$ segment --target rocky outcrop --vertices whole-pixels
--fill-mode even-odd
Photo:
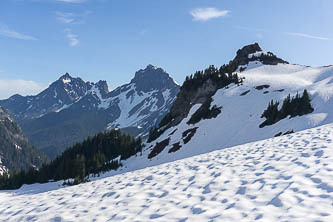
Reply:
[[[181,90],[178,95],[177,98],[173,104],[170,111],[171,116],[174,117],[172,122],[172,126],[176,125],[181,122],[184,118],[186,118],[193,104],[203,104],[207,101],[214,95],[218,88],[216,84],[211,80],[207,80],[203,85],[196,90],[190,91],[185,90]]]
[[[258,52],[262,52],[262,50],[258,43],[254,43],[243,47],[243,48],[238,50],[236,56],[233,61],[239,65],[247,65],[249,61],[249,55]]]
[[[258,43],[254,43],[243,47],[243,48],[238,50],[236,56],[232,62],[232,64],[236,67],[248,65],[250,61],[258,61],[265,65],[276,65],[280,63],[285,64],[289,63],[288,62],[283,60],[272,53],[270,52],[264,52],[261,48]]]

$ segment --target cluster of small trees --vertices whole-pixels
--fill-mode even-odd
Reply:
[[[221,66],[218,70],[214,65],[209,66],[209,68],[208,68],[203,71],[197,71],[193,74],[195,75],[186,76],[186,78],[181,88],[181,90],[195,90],[199,87],[203,85],[206,81],[210,79],[211,80],[217,85],[217,88],[222,88],[232,83],[238,84],[242,82],[242,79],[238,77],[237,73],[233,73],[236,71],[237,67],[233,62],[231,62],[227,65],[225,65]]]
[[[268,53],[263,53],[259,56],[259,60],[264,64],[271,65],[275,65],[279,63],[289,63],[279,58],[271,52],[266,52]],[[252,57],[249,61],[253,61],[257,59],[256,57]]]
[[[142,147],[142,143],[141,138],[136,139],[128,135],[124,135],[118,130],[112,130],[105,133],[101,133],[91,138],[90,137],[81,143],[78,143],[65,151],[58,157],[49,164],[43,166],[38,170],[32,168],[28,171],[23,171],[17,172],[10,176],[6,175],[0,177],[0,189],[18,189],[22,184],[43,183],[53,180],[65,180],[73,178],[75,184],[86,181],[90,174],[94,175],[113,169],[117,169],[120,165],[120,159],[123,160],[132,156],[141,151]]]
[[[270,102],[267,108],[263,113],[261,117],[261,118],[265,117],[266,119],[259,127],[261,128],[268,125],[272,125],[277,122],[287,117],[288,116],[292,117],[301,116],[310,113],[314,111],[313,107],[311,105],[311,101],[308,93],[305,89],[302,96],[300,96],[297,92],[296,96],[291,98],[290,93],[284,100],[281,108],[279,111],[279,102],[273,102],[273,100]]]
[[[238,84],[242,84],[243,78],[238,77],[237,73],[234,73],[238,67],[237,63],[231,61],[226,65],[222,65],[219,69],[212,65],[208,68],[202,71],[197,71],[189,76],[186,76],[185,80],[179,92],[177,98],[181,95],[192,96],[196,93],[193,93],[198,90],[198,88],[202,86],[210,79],[216,86],[216,90],[227,86],[232,83]],[[170,111],[161,121],[158,128],[168,125],[172,121],[173,117]],[[160,133],[156,128],[151,131],[152,138],[158,137]],[[187,97],[186,102],[189,99]]]

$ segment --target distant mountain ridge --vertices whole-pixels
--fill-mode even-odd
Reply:
[[[60,153],[67,147],[73,144],[108,128],[120,128],[125,132],[134,135],[144,134],[148,133],[149,128],[159,123],[159,122],[169,110],[180,88],[178,84],[171,78],[169,74],[162,69],[149,64],[147,67],[136,72],[134,78],[128,83],[109,92],[107,81],[100,81],[96,83],[86,82],[79,78],[75,78],[67,73],[51,84],[47,89],[35,96],[25,96],[15,95],[5,100],[1,100],[0,104],[7,109],[18,122],[36,147],[39,148],[53,158]]]
[[[1,104],[9,110],[14,116],[17,120],[21,120],[38,118],[42,116],[51,112],[58,112],[68,107],[76,102],[86,95],[91,91],[98,89],[104,97],[108,93],[108,87],[106,81],[100,81],[97,83],[85,82],[80,78],[75,78],[71,77],[67,72],[66,74],[62,76],[56,81],[51,84],[47,89],[35,96],[22,96],[17,94],[13,96],[8,99],[1,101]]]

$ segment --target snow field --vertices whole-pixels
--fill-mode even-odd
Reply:
[[[54,186],[54,183],[42,185],[37,184],[24,187],[16,191],[4,191],[0,193],[0,221],[302,221],[333,221],[333,123],[321,127],[309,129],[298,133],[220,150],[169,163],[164,164],[101,179],[81,185],[44,192],[48,186]]]

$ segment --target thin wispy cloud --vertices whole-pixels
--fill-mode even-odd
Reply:
[[[69,45],[72,47],[74,47],[78,45],[79,45],[80,41],[78,40],[78,36],[72,33],[71,29],[67,28],[66,30],[65,28],[66,37],[69,41]]]
[[[0,79],[0,99],[5,99],[15,94],[28,95],[33,95],[38,93],[47,88],[48,84],[41,83],[33,81],[29,81],[20,79]]]
[[[10,38],[18,39],[23,40],[37,40],[37,38],[33,36],[25,34],[20,33],[16,31],[9,29],[8,26],[4,25],[5,24],[0,24],[0,36],[4,36]]]
[[[194,21],[207,21],[216,18],[228,16],[227,15],[231,12],[227,10],[219,10],[215,8],[197,8],[190,11],[191,16],[192,16]]]
[[[326,41],[331,39],[328,39],[330,38],[324,37],[311,35],[302,33],[292,32],[286,32],[285,34],[292,36],[296,36],[299,37],[313,39]]]
[[[268,33],[269,32],[277,34],[283,34],[291,36],[295,36],[298,37],[311,39],[318,40],[326,41],[331,40],[330,38],[319,36],[311,35],[303,33],[293,32],[275,32],[271,30],[267,29],[255,28],[251,27],[239,26],[235,26],[236,29],[247,31],[256,32],[260,32],[258,33],[259,35],[261,31],[262,32]]]
[[[57,21],[58,19],[61,23],[68,24],[74,23],[76,21],[75,18],[75,14],[73,13],[57,12],[55,12],[55,13],[57,17]]]

